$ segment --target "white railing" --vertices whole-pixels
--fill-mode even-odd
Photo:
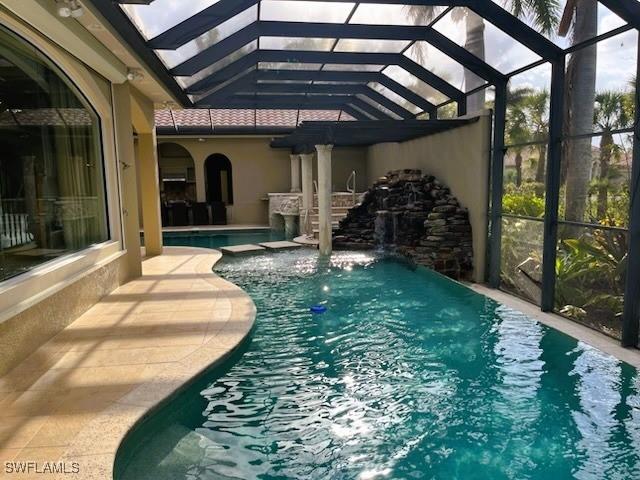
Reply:
[[[352,206],[356,206],[356,172],[354,169],[349,176],[346,182],[346,191],[352,194]],[[350,182],[352,182],[352,187],[350,187]]]
[[[11,248],[29,243],[33,240],[33,236],[29,230],[29,215],[23,211],[25,210],[24,200],[20,199],[3,199],[0,208],[0,248]]]

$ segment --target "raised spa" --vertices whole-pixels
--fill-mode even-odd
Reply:
[[[335,253],[329,262],[319,261],[315,252],[297,251],[224,261],[216,267],[217,273],[245,289],[257,303],[258,315],[253,335],[224,365],[216,367],[134,430],[122,445],[116,463],[117,479],[358,479],[391,478],[491,479],[640,478],[640,379],[633,368],[430,271],[387,258],[348,252]],[[327,311],[319,315],[309,311],[312,305],[326,305]]]

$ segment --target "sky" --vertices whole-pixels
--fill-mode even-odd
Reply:
[[[425,7],[424,13],[419,20],[407,16],[407,7],[403,5],[363,4],[358,5],[354,2],[319,2],[300,0],[263,0],[261,6],[261,20],[302,21],[342,23],[351,15],[351,23],[408,25],[425,23],[443,8],[439,7],[429,15],[429,7]],[[598,43],[598,67],[597,90],[629,89],[629,81],[635,73],[637,49],[637,31],[632,30]],[[121,5],[145,37],[150,39],[182,21],[214,4],[219,0],[156,0],[149,5]],[[485,21],[485,45],[487,62],[505,74],[539,60],[538,56],[491,24]],[[205,48],[214,44],[255,20],[258,10],[253,7],[175,51],[158,51],[159,56],[168,68],[172,68]],[[458,88],[462,88],[464,79],[463,67],[445,56],[434,48],[422,43],[422,48],[412,47],[406,52],[407,56],[420,63]],[[458,7],[437,22],[433,27],[463,47],[466,34],[464,10]],[[336,46],[336,51],[401,51],[407,42],[341,40]],[[520,74],[512,80],[512,85],[539,89],[548,88],[551,69],[545,65]],[[598,14],[598,33],[602,34],[623,25],[622,20],[600,4]],[[287,40],[279,42],[273,39],[264,39],[264,48],[284,48]],[[392,72],[396,80],[405,80],[409,83],[416,81],[407,73],[396,69]],[[563,48],[567,46],[571,39],[549,36],[550,40]],[[334,41],[318,42],[320,49],[329,50]],[[496,3],[509,8],[511,0],[492,0]],[[560,0],[560,8],[564,7],[565,0]],[[525,17],[524,22],[531,24],[531,20]]]

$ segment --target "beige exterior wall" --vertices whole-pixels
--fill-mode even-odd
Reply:
[[[138,207],[136,169],[133,149],[131,92],[127,83],[117,85],[111,82],[123,80],[126,69],[111,53],[107,53],[93,37],[73,22],[62,22],[55,14],[55,2],[33,1],[33,16],[18,18],[0,7],[0,24],[17,34],[36,47],[64,72],[100,117],[110,240],[43,264],[26,273],[0,283],[0,376],[88,309],[102,297],[123,283],[140,275],[140,248],[137,213]],[[94,57],[99,57],[103,52],[108,58],[92,58],[91,69],[68,52],[91,52]],[[87,45],[66,46],[65,41],[69,43],[84,41]],[[8,2],[21,9],[26,2]],[[54,9],[51,17],[47,11],[50,6]],[[41,32],[56,38],[56,43]],[[98,73],[94,69],[101,69],[102,75]],[[36,26],[27,25],[26,20]]]
[[[478,282],[484,282],[487,236],[490,151],[490,115],[484,114],[478,122],[453,130],[401,143],[389,143],[374,145],[368,149],[367,173],[369,185],[390,170],[408,168],[419,168],[425,174],[432,174],[449,187],[462,205],[468,208],[473,232],[474,254],[474,279]]]
[[[228,207],[228,224],[245,224],[268,225],[268,193],[290,192],[290,152],[285,149],[274,149],[270,147],[271,137],[249,137],[245,136],[207,137],[201,141],[197,138],[167,136],[158,138],[158,144],[175,143],[184,147],[190,154],[194,161],[195,167],[197,197],[198,201],[206,201],[206,186],[204,165],[207,158],[214,153],[224,154],[230,161],[232,166],[234,204]],[[352,170],[356,170],[359,189],[366,188],[366,175],[367,153],[365,148],[354,148],[340,149],[333,150],[333,183],[336,191],[345,191],[347,178]],[[317,163],[314,158],[314,178],[317,178]]]

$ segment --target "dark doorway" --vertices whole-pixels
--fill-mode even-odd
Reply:
[[[233,204],[233,192],[232,169],[231,163],[227,157],[221,154],[216,153],[208,157],[205,162],[206,188],[207,200],[209,203],[214,202],[222,202],[227,205]]]

